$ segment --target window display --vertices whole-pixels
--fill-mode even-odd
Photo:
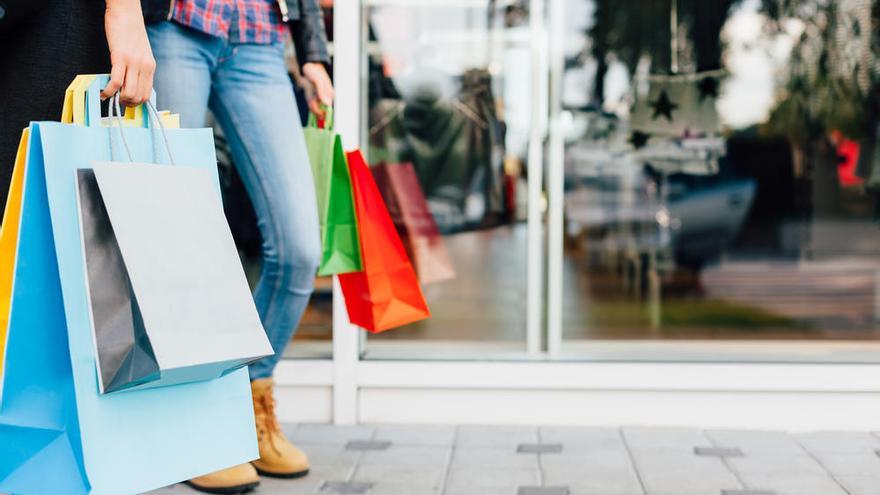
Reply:
[[[876,5],[869,1],[779,3],[774,1],[716,2],[673,0],[646,3],[571,0],[568,17],[563,112],[568,123],[565,160],[565,261],[564,348],[577,354],[598,341],[655,340],[698,341],[700,350],[719,349],[712,341],[861,341],[878,339],[880,238],[872,168],[876,154],[878,64],[876,60]],[[689,357],[680,347],[654,355],[663,360]],[[749,352],[733,353],[731,359],[767,359]],[[806,359],[847,359],[829,351]],[[797,354],[795,346],[779,347]],[[711,359],[726,359],[718,351]]]

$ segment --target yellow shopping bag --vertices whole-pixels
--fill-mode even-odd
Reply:
[[[127,107],[125,110],[125,122],[124,126],[141,127],[145,121],[143,105],[139,105],[135,107]],[[179,128],[179,114],[172,113],[169,111],[159,111],[159,116],[163,125],[166,129],[170,129]]]
[[[29,129],[24,129],[17,153],[3,219],[0,228],[0,380],[2,380],[4,365],[4,359],[10,311],[14,270],[17,248],[18,234],[21,217],[23,183],[29,133]]]
[[[71,123],[81,125],[85,124],[86,107],[85,106],[86,101],[85,98],[86,91],[90,84],[98,76],[94,75],[77,75],[66,90],[64,100],[61,119],[61,123]]]
[[[17,153],[0,230],[0,385],[2,385],[2,379],[5,367],[5,350],[7,342],[12,293],[18,243],[18,234],[21,220],[22,196],[29,137],[29,127],[23,130]],[[85,125],[85,101],[86,91],[96,75],[78,75],[66,90],[60,122]]]

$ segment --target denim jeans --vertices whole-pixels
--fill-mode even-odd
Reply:
[[[254,292],[256,306],[275,353],[249,366],[251,379],[269,377],[298,325],[310,297],[321,251],[318,216],[312,175],[293,91],[284,61],[282,45],[232,44],[223,39],[207,35],[171,22],[163,22],[148,27],[149,38],[157,65],[154,83],[159,107],[180,114],[181,127],[204,127],[209,107],[227,137],[235,164],[253,204],[262,236],[262,272]]]

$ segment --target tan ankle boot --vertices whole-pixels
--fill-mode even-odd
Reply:
[[[256,470],[251,464],[247,463],[232,467],[189,480],[186,484],[198,491],[215,494],[239,494],[249,492],[256,488],[259,484],[260,480]]]
[[[305,454],[287,440],[280,428],[275,413],[275,403],[273,393],[274,381],[270,378],[252,381],[252,391],[258,439],[260,458],[252,462],[258,473],[265,476],[284,478],[296,478],[304,476],[309,473],[309,462]]]

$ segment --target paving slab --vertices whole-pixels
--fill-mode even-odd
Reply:
[[[623,437],[628,448],[634,452],[641,451],[676,451],[692,455],[695,446],[712,445],[711,440],[704,432],[698,429],[682,428],[664,428],[631,427],[622,429]]]
[[[338,480],[348,480],[354,471],[354,465],[319,466],[313,465],[308,475],[304,477],[295,479],[282,479],[263,477],[259,488],[255,495],[272,494],[284,494],[293,493],[297,494],[304,493],[315,493],[318,489],[325,481]]]
[[[851,495],[880,495],[880,476],[848,475],[836,476],[836,481]]]
[[[358,440],[372,440],[376,428],[368,426],[340,426],[308,424],[299,425],[299,426],[288,433],[288,437],[294,444],[329,444],[344,445],[351,441]]]
[[[466,468],[477,468],[481,467],[502,468],[515,469],[513,468],[532,469],[538,469],[538,457],[535,455],[525,455],[517,453],[513,448],[468,448],[460,446],[456,446],[452,454],[451,465],[453,469]]]
[[[354,481],[368,482],[378,486],[388,482],[423,488],[438,489],[442,488],[445,479],[446,471],[443,465],[429,467],[406,465],[377,465],[373,466],[362,466],[357,469],[353,478]]]
[[[507,488],[512,493],[520,486],[532,486],[541,484],[539,469],[535,468],[512,468],[482,467],[478,466],[465,468],[453,469],[449,472],[446,483],[447,489],[453,491],[470,490],[470,494],[481,494],[483,489],[488,487],[497,488]]]
[[[570,493],[568,487],[560,486],[524,486],[518,488],[517,495],[569,495]]]
[[[869,433],[855,432],[826,432],[820,432],[802,433],[795,436],[798,442],[807,450],[814,453],[825,452],[848,453],[869,452],[880,448],[880,438]]]
[[[375,484],[369,494],[370,495],[442,495],[442,489],[402,483],[389,483]]]
[[[574,491],[585,493],[593,492],[604,493],[608,495],[624,495],[635,492],[641,492],[641,483],[629,457],[628,453],[616,451],[605,453],[598,451],[566,453],[553,456],[542,456],[540,462],[542,468],[545,484],[567,486]]]
[[[820,464],[831,474],[835,476],[880,476],[880,457],[873,453],[864,452],[852,453],[824,452],[818,452],[814,456]]]
[[[557,455],[542,455],[540,458],[540,464],[545,470],[560,469],[601,470],[615,470],[634,471],[634,467],[629,453],[625,451],[612,450],[607,452],[596,451],[564,452]]]
[[[353,467],[363,454],[360,452],[346,450],[342,444],[298,444],[308,457],[313,468],[317,466],[344,466]]]
[[[802,452],[797,454],[755,453],[739,458],[729,458],[725,460],[734,473],[741,473],[771,474],[795,476],[814,475],[826,475],[827,471],[811,456],[806,453]]]
[[[498,486],[496,487],[480,487],[478,491],[479,495],[515,495],[517,487],[503,486]],[[474,495],[475,493],[473,487],[461,486],[463,487],[453,487],[447,486],[442,495]]]
[[[637,451],[633,452],[636,468],[644,486],[649,494],[690,490],[697,493],[712,492],[717,495],[724,489],[735,489],[744,488],[738,480],[720,458],[714,457],[698,457],[691,452],[684,454],[677,450],[655,450],[653,451]]]
[[[588,493],[592,492],[607,495],[625,495],[631,493],[642,493],[641,483],[633,471],[623,470],[603,470],[599,469],[583,470],[570,469],[566,470],[557,469],[549,470],[544,469],[543,478],[545,484],[567,486],[573,491]]]
[[[380,426],[376,428],[375,440],[387,440],[396,445],[403,446],[450,446],[454,443],[457,429],[453,426]]]
[[[359,463],[361,467],[380,466],[388,466],[392,465],[401,466],[432,467],[444,468],[452,454],[452,447],[434,447],[400,446],[396,445],[386,450],[363,452]]]
[[[538,443],[538,428],[534,427],[502,427],[480,426],[460,426],[457,430],[455,444],[462,447],[487,447],[515,449],[518,444],[525,443]]]
[[[544,443],[561,443],[566,452],[583,451],[598,451],[625,450],[625,446],[619,429],[613,428],[559,427],[540,427],[539,432],[540,441]]]
[[[771,431],[717,430],[710,430],[705,432],[715,445],[737,447],[747,456],[759,453],[772,453],[776,455],[794,455],[803,453],[803,448],[792,435],[785,432]]]
[[[610,492],[603,490],[597,491],[595,490],[583,489],[576,487],[570,487],[570,495],[645,495],[645,492],[641,491],[619,492]]]
[[[771,473],[740,473],[739,475],[745,485],[750,488],[755,489],[769,490],[774,492],[778,495],[849,495],[842,487],[827,475],[800,475],[794,476],[789,474]]]
[[[392,445],[390,441],[368,440],[352,440],[346,443],[345,449],[349,451],[383,451],[388,449]]]
[[[372,490],[372,484],[359,482],[343,481],[328,481],[321,484],[318,490],[321,493],[348,495],[366,495]]]

